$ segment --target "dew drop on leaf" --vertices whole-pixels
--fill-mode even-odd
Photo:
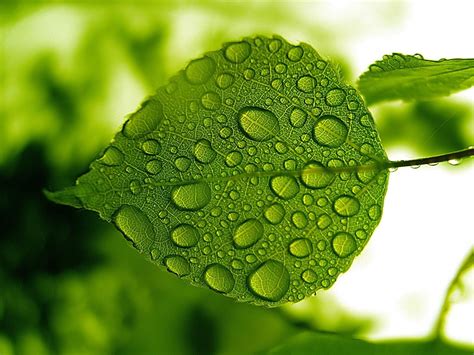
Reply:
[[[177,255],[174,255],[166,257],[164,263],[168,270],[173,273],[180,277],[186,276],[187,275],[191,273],[191,267],[189,263],[184,257]]]
[[[329,91],[326,95],[326,102],[329,106],[333,106],[333,107],[341,105],[344,101],[346,96],[344,91],[338,88]]]
[[[102,156],[99,160],[102,164],[109,166],[116,166],[121,164],[124,160],[124,156],[122,152],[117,148],[113,146],[110,146],[105,150],[103,155]]]
[[[204,83],[208,81],[213,74],[216,68],[216,64],[212,58],[206,56],[202,58],[191,61],[188,65],[185,70],[185,74],[186,78],[190,83],[195,85]]]
[[[251,51],[251,47],[248,42],[243,41],[241,42],[237,42],[231,43],[225,48],[224,53],[225,58],[229,61],[233,63],[241,63],[245,61],[250,55]]]
[[[285,214],[285,210],[283,206],[279,203],[275,203],[266,208],[264,215],[267,221],[272,224],[279,224],[283,219]]]
[[[300,187],[297,181],[294,177],[286,175],[282,175],[278,176],[270,178],[270,185],[273,192],[279,197],[285,200],[291,199],[297,195],[300,189]]]
[[[355,240],[351,234],[345,232],[341,232],[336,234],[332,240],[332,246],[335,253],[339,256],[343,258],[347,257],[355,251],[357,247]]]
[[[342,145],[346,140],[348,133],[348,129],[346,125],[338,118],[331,115],[327,115],[320,118],[316,123],[314,127],[313,133],[315,139],[318,144],[332,148],[336,148]]]
[[[230,293],[233,289],[235,284],[235,280],[231,271],[221,264],[216,263],[208,266],[204,273],[204,279],[207,285],[212,289],[218,292],[225,293]]]
[[[171,234],[171,238],[174,243],[175,244],[180,247],[187,248],[195,246],[198,242],[199,238],[199,233],[197,229],[191,225],[187,224],[180,224],[172,230]]]
[[[243,132],[251,139],[257,141],[266,141],[276,136],[279,132],[280,128],[278,119],[273,112],[262,108],[254,107],[245,107],[238,112],[238,121]]]
[[[113,222],[126,238],[130,240],[137,249],[142,250],[146,250],[154,239],[155,235],[154,228],[147,215],[138,208],[131,205],[123,205],[115,212],[112,218]]]
[[[308,256],[312,253],[312,246],[311,241],[306,238],[298,238],[291,242],[289,246],[289,250],[290,254],[296,257],[300,258],[304,258]]]
[[[334,202],[333,207],[335,212],[339,215],[345,217],[353,216],[358,213],[360,208],[360,204],[358,199],[354,197],[346,195],[345,195],[338,197]]]
[[[249,289],[259,297],[263,298],[263,299],[275,302],[281,300],[288,290],[290,285],[290,276],[288,271],[282,262],[270,259],[263,263],[254,271],[249,276],[248,281]]]
[[[211,192],[210,188],[208,184],[204,182],[199,182],[191,184],[178,186],[173,189],[171,194],[172,200],[177,207],[186,210],[197,210],[202,208],[207,205],[210,201],[211,197]]]

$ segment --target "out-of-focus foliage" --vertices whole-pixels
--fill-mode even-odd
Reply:
[[[474,59],[444,59],[437,61],[423,59],[419,54],[414,56],[396,53],[383,56],[383,60],[377,61],[369,67],[369,70],[360,76],[358,86],[369,105],[380,101],[393,100],[402,100],[409,101],[430,99],[451,94],[469,88],[474,85]]]

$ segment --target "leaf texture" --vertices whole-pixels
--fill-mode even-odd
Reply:
[[[292,45],[280,37],[260,37],[225,44],[222,48],[194,60],[149,98],[128,119],[98,160],[92,162],[89,171],[78,179],[74,187],[48,194],[52,200],[98,212],[103,219],[113,222],[134,247],[154,262],[195,285],[203,286],[241,301],[268,306],[298,301],[322,288],[329,288],[340,274],[348,269],[356,255],[360,253],[380,220],[387,183],[388,171],[376,168],[387,159],[375,129],[373,120],[356,90],[341,82],[335,69],[307,44]]]
[[[382,101],[393,100],[424,100],[447,95],[472,87],[474,83],[474,59],[444,59],[437,61],[423,59],[420,55],[406,55],[395,53],[391,55],[385,55],[382,60],[371,65],[368,71],[361,75],[358,85],[359,89],[369,105]]]

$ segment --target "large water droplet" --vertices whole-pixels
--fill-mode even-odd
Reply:
[[[150,139],[143,142],[142,147],[142,149],[144,153],[150,155],[155,155],[157,154],[161,151],[161,147],[160,143],[156,140],[154,139]]]
[[[110,166],[116,166],[121,164],[124,160],[124,156],[122,152],[117,148],[113,146],[109,146],[104,152],[102,156],[99,160],[99,162],[105,165]]]
[[[221,97],[216,93],[212,91],[208,92],[206,92],[201,98],[201,103],[204,108],[210,110],[217,110],[221,105]]]
[[[307,113],[301,109],[295,107],[292,111],[290,115],[290,123],[293,127],[298,128],[302,127],[305,123],[307,118]]]
[[[228,73],[223,73],[216,77],[216,83],[218,87],[224,90],[232,85],[234,81],[234,77],[232,74]]]
[[[353,216],[359,212],[360,206],[359,200],[357,198],[347,195],[342,195],[335,200],[333,206],[335,212],[341,216],[346,217]]]
[[[276,302],[283,298],[283,297],[288,291],[290,284],[290,276],[288,271],[284,265],[281,262],[269,259],[262,264],[253,272],[249,275],[248,280],[249,288],[254,294],[263,299]]]
[[[312,253],[313,248],[312,247],[311,241],[306,238],[299,238],[291,242],[289,246],[289,250],[290,254],[296,257],[300,258],[304,258],[308,256]]]
[[[212,162],[215,158],[217,154],[215,150],[213,149],[209,140],[205,139],[201,139],[196,142],[194,146],[193,153],[195,157],[198,161],[202,163],[207,163],[205,164]]]
[[[312,92],[314,89],[316,84],[316,80],[312,76],[306,75],[301,77],[300,77],[297,82],[297,88],[301,91],[307,93]]]
[[[294,46],[288,51],[287,56],[290,61],[296,62],[300,60],[302,60],[301,59],[303,55],[303,48],[300,46]]]
[[[336,88],[335,89],[329,90],[327,94],[326,95],[326,102],[329,106],[333,106],[333,107],[341,105],[344,101],[346,96],[344,91],[342,89]]]
[[[339,256],[343,258],[348,256],[352,254],[356,250],[357,246],[356,242],[354,238],[351,234],[345,232],[341,232],[336,234],[332,240],[332,246],[335,253]]]
[[[251,53],[251,47],[249,43],[242,41],[244,42],[236,42],[228,44],[224,51],[224,55],[227,60],[231,62],[236,64],[244,62],[250,55]]]
[[[146,250],[152,243],[155,236],[155,232],[153,226],[148,217],[143,211],[136,207],[131,205],[123,205],[116,211],[112,217],[113,222],[126,238],[130,240],[138,250]]]
[[[177,246],[187,248],[192,247],[196,245],[199,239],[200,235],[197,229],[191,225],[187,224],[180,224],[172,230],[171,235],[172,240]]]
[[[142,104],[141,108],[137,111],[131,115],[131,116],[125,124],[122,131],[125,136],[132,139],[136,139],[144,136],[150,133],[156,129],[158,125],[164,117],[163,112],[163,107],[161,103],[156,99],[150,99]]]
[[[279,133],[280,128],[278,119],[273,112],[261,108],[249,106],[241,109],[238,114],[238,120],[241,130],[251,139],[258,141],[265,141],[271,139]]]
[[[272,191],[278,196],[283,199],[287,200],[292,198],[296,196],[299,191],[299,185],[296,179],[292,176],[284,175],[276,176],[270,179],[270,186]]]
[[[225,266],[216,263],[208,266],[204,273],[204,280],[209,287],[214,290],[221,293],[228,293],[232,291],[235,284],[235,280],[231,272]]]
[[[188,275],[191,271],[191,268],[189,263],[184,257],[176,255],[172,255],[174,256],[169,256],[165,259],[164,263],[168,270],[173,273],[181,277]]]
[[[335,174],[331,171],[318,162],[308,162],[304,167],[301,175],[301,179],[304,185],[310,188],[315,189],[319,189],[324,188],[328,186],[333,182],[335,178]]]
[[[188,81],[192,84],[202,84],[209,80],[209,79],[213,74],[216,68],[216,65],[213,59],[209,57],[204,57],[202,58],[196,59],[190,62],[185,70],[185,76]]]
[[[348,129],[344,122],[338,118],[334,116],[330,115],[325,115],[320,118],[316,123],[313,130],[314,138],[318,144],[329,147],[334,148],[341,146],[346,140],[348,133]]]
[[[291,219],[296,228],[301,229],[307,226],[308,222],[307,217],[305,213],[301,211],[297,211],[292,214]]]
[[[268,222],[275,225],[279,223],[283,220],[285,214],[285,210],[283,206],[281,204],[275,203],[274,203],[267,208],[264,213],[264,217],[266,218]]]
[[[240,249],[247,248],[253,245],[263,236],[264,228],[261,222],[256,219],[248,219],[239,225],[235,230],[233,236],[233,240],[236,247]]]
[[[197,210],[202,208],[210,202],[211,198],[211,190],[209,186],[206,182],[198,182],[191,184],[178,186],[174,187],[171,193],[171,197],[174,204],[178,207],[185,210]]]

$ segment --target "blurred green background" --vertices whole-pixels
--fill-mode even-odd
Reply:
[[[1,53],[0,62],[0,201],[2,224],[0,244],[0,354],[234,354],[253,353],[273,347],[303,329],[320,329],[352,335],[366,334],[374,324],[374,320],[355,314],[326,294],[314,297],[301,308],[265,309],[238,303],[207,290],[193,287],[149,263],[128,246],[119,233],[92,213],[55,205],[44,198],[42,189],[56,189],[68,185],[83,172],[122,124],[127,113],[133,112],[144,97],[150,94],[190,60],[231,40],[258,33],[270,35],[276,32],[290,40],[308,42],[339,64],[346,78],[351,82],[386,50],[383,46],[372,50],[363,39],[372,37],[374,26],[395,31],[403,24],[407,4],[403,2],[364,2],[347,12],[343,21],[336,19],[345,7],[322,2],[298,2],[150,1],[79,1],[75,2],[11,1],[0,4]],[[419,156],[437,154],[464,148],[474,143],[473,102],[454,97],[436,101],[380,106],[373,112],[387,151],[402,149]],[[357,45],[370,59],[355,61],[351,54]]]

